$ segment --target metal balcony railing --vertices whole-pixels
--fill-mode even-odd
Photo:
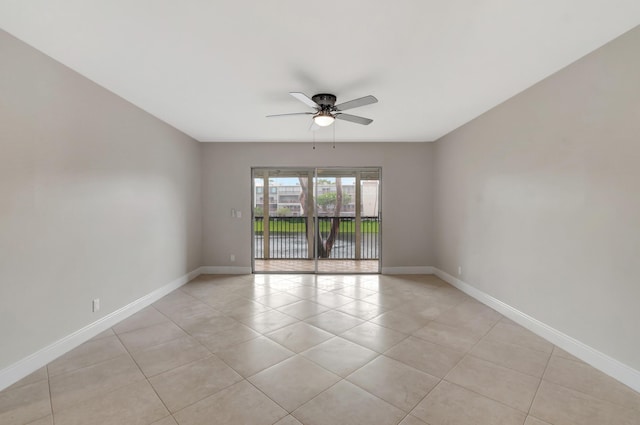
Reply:
[[[370,260],[379,259],[379,217],[362,217],[360,227],[360,253],[358,257],[356,247],[356,217],[327,217],[323,216],[317,218],[321,240],[326,240],[329,234],[333,220],[337,218],[340,222],[339,231],[329,256],[330,259],[365,259]],[[268,259],[305,259],[309,258],[307,235],[307,217],[270,217],[268,233],[269,253]],[[254,220],[254,258],[259,259],[265,259],[264,217],[256,216]]]

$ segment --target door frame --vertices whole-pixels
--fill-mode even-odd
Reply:
[[[364,171],[377,171],[378,177],[377,204],[378,221],[377,244],[377,256],[378,266],[376,272],[340,272],[340,274],[381,274],[382,266],[382,166],[356,166],[352,167],[342,166],[303,166],[299,167],[287,166],[283,167],[267,166],[255,166],[250,168],[251,212],[251,218],[249,227],[251,244],[251,268],[252,274],[337,274],[334,272],[318,270],[318,258],[316,238],[318,222],[318,215],[316,206],[318,170],[328,171],[337,170],[353,171],[354,174]],[[260,177],[255,177],[256,171],[264,171],[268,172],[277,170],[290,171],[306,171],[309,176],[309,184],[313,184],[313,196],[309,196],[307,201],[312,203],[313,211],[311,237],[309,244],[313,244],[313,251],[314,271],[256,271],[255,266],[256,252],[254,228],[256,199],[255,179]],[[268,218],[269,193],[266,193],[263,185],[263,211]],[[361,212],[361,205],[356,201],[356,211]],[[361,188],[355,184],[357,193],[361,193]],[[266,237],[270,236],[266,227]],[[309,225],[306,232],[309,233]],[[362,180],[356,179],[357,183]],[[268,182],[269,175],[266,176]]]

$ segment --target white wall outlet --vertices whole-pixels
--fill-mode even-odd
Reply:
[[[230,260],[231,262],[235,262],[235,255],[233,254],[230,255]]]
[[[231,212],[231,217],[234,218],[236,217],[236,209],[233,209],[232,207]]]
[[[99,311],[100,309],[100,300],[99,298],[92,300],[92,311],[95,312]]]
[[[458,274],[459,276],[462,275],[462,267],[460,266],[458,266]]]
[[[237,218],[242,218],[242,214],[240,210],[237,210],[236,213]]]

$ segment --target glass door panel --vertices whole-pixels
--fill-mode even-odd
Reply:
[[[379,218],[380,168],[317,168],[254,168],[252,172],[252,254],[253,272],[261,273],[379,273],[380,222]]]

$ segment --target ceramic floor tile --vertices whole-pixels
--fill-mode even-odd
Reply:
[[[202,339],[210,337],[221,332],[229,330],[237,326],[240,322],[233,318],[225,316],[216,316],[197,321],[184,326],[185,331],[192,336],[198,339]]]
[[[136,313],[112,327],[112,329],[115,333],[120,334],[162,323],[170,322],[168,318],[153,307],[153,306],[149,306]]]
[[[541,378],[549,360],[550,354],[545,352],[530,349],[520,345],[511,344],[488,339],[482,339],[469,353],[474,356],[523,373]]]
[[[376,291],[371,290],[360,287],[345,287],[331,292],[338,294],[346,296],[355,299],[361,300],[375,294]]]
[[[385,352],[385,355],[431,375],[441,378],[445,376],[460,360],[464,354],[446,347],[435,344],[413,337],[409,337]]]
[[[98,334],[91,339],[92,340],[97,340],[102,338],[111,336],[115,335],[115,332],[113,331],[114,330],[110,328]]]
[[[227,329],[211,334],[201,335],[196,338],[198,341],[214,353],[258,337],[262,335],[247,326],[238,322]]]
[[[443,381],[410,413],[431,425],[522,425],[527,414],[520,411],[446,381]]]
[[[171,412],[175,412],[206,397],[211,395],[244,379],[215,355],[196,361],[155,376],[148,379],[166,406]]]
[[[402,333],[409,334],[419,329],[425,325],[427,321],[419,316],[413,316],[397,310],[386,312],[369,320],[372,322],[397,331]]]
[[[540,379],[468,355],[446,376],[446,380],[527,413],[540,382]]]
[[[189,336],[177,339],[142,350],[130,352],[131,354],[142,371],[148,377],[150,377],[175,368],[199,359],[202,359],[209,356],[210,352],[195,339]]]
[[[368,320],[379,315],[388,309],[383,307],[376,304],[369,303],[361,300],[355,300],[336,309],[338,311],[349,314],[364,320]]]
[[[294,356],[247,379],[269,397],[289,412],[291,412],[340,380],[338,376],[326,370],[301,356]]]
[[[142,425],[151,423],[167,416],[168,412],[148,382],[142,381],[130,385],[109,393],[86,400],[54,414],[55,425]]]
[[[402,421],[399,425],[429,425],[424,422],[415,417],[416,416],[407,415]]]
[[[327,292],[327,291],[314,287],[294,285],[291,285],[291,287],[283,289],[284,292],[302,299],[309,299],[315,297],[319,295]]]
[[[40,380],[40,381],[5,390],[0,393],[0,423],[4,425],[22,425],[51,414],[51,407],[49,393],[49,385],[47,380]]]
[[[422,319],[426,322],[442,316],[448,310],[455,306],[455,303],[449,303],[443,302],[436,298],[432,298],[425,301],[418,299],[414,299],[406,303],[401,305],[395,309],[405,312],[409,312],[413,315]]]
[[[565,359],[571,360],[584,363],[583,361],[573,355],[562,349],[556,346],[555,345],[553,351],[552,355],[554,356],[561,357]]]
[[[187,330],[191,330],[197,328],[201,323],[210,321],[223,316],[223,313],[204,303],[192,303],[189,305],[185,305],[174,309],[168,313],[166,313],[169,318],[181,328]]]
[[[129,355],[125,354],[98,364],[63,374],[50,377],[50,387],[53,410],[55,413],[93,397],[101,395],[125,386],[137,381],[144,380],[144,376],[138,367]]]
[[[334,335],[306,323],[302,322],[298,322],[264,335],[292,351],[298,353],[321,343],[333,337]]]
[[[48,364],[48,373],[52,376],[68,372],[96,364],[127,353],[127,351],[120,341],[116,335],[88,341]]]
[[[275,293],[271,293],[255,299],[258,302],[272,308],[276,308],[280,307],[300,301],[301,299],[293,295],[287,293],[281,292],[277,292]]]
[[[380,353],[385,351],[398,343],[407,337],[407,335],[379,325],[371,322],[365,322],[341,334],[340,336],[351,341]]]
[[[48,378],[47,366],[40,368],[34,372],[22,379],[8,387],[5,391],[10,390],[26,385],[35,383],[43,380],[47,380]]]
[[[310,299],[312,301],[322,305],[329,308],[336,308],[354,301],[352,298],[332,292],[328,292],[319,295]]]
[[[121,341],[129,351],[134,351],[150,347],[182,337],[186,336],[186,333],[173,322],[167,322],[124,333],[118,335]]]
[[[373,351],[339,337],[335,337],[301,353],[302,355],[339,376],[344,377],[370,361],[378,355]]]
[[[636,425],[640,423],[638,411],[617,405],[595,398],[583,393],[548,382],[543,380],[538,391],[530,412],[533,416],[554,425],[600,425],[604,424],[627,425]]]
[[[526,419],[524,425],[552,425],[547,422],[546,422],[534,417],[534,416],[529,415]]]
[[[483,335],[493,328],[502,317],[500,314],[476,301],[466,301],[438,315],[433,319],[438,322],[451,326],[464,328]]]
[[[293,416],[305,425],[395,425],[406,415],[402,411],[354,385],[345,381],[341,381],[329,389],[294,411]]]
[[[640,418],[640,394],[587,364],[582,362],[577,362],[553,355],[544,376],[544,380],[576,390],[602,400],[637,410]]]
[[[303,425],[294,417],[290,415],[287,415],[287,416],[283,418],[274,424],[275,425]]]
[[[440,379],[384,356],[380,356],[348,376],[347,380],[406,412],[410,412],[425,395],[437,385]]]
[[[32,422],[30,422],[26,425],[54,425],[53,418],[52,414]]]
[[[403,300],[399,298],[392,295],[388,295],[380,293],[376,293],[363,299],[363,301],[373,304],[378,305],[386,309],[391,309],[400,306],[403,302]]]
[[[549,353],[553,352],[553,345],[547,341],[515,323],[499,322],[487,333],[486,338],[524,346],[528,348]]]
[[[465,328],[457,327],[444,324],[433,321],[413,333],[413,335],[419,338],[441,345],[448,347],[461,352],[467,352],[480,340],[482,334]]]
[[[172,416],[168,416],[164,418],[149,425],[178,425],[174,418]]]
[[[515,409],[520,425],[640,425],[640,402],[636,393],[434,276],[330,275],[202,275],[114,327],[105,331],[0,393],[0,424],[5,425],[54,425],[108,425],[113,424],[140,425],[255,424],[259,425],[386,424],[417,425],[506,424]],[[295,412],[290,416],[276,401]],[[159,397],[175,412],[176,420]],[[447,376],[434,388],[428,389],[443,376]],[[275,340],[301,353],[296,354]],[[546,367],[543,382],[538,378]],[[140,367],[151,377],[147,381]]]
[[[303,320],[329,310],[329,308],[321,305],[315,302],[307,300],[301,300],[301,301],[278,308],[278,312],[279,311],[288,315],[296,318],[300,320]]]
[[[287,412],[246,381],[241,381],[178,412],[174,416],[179,425],[238,425],[242,424],[261,425],[271,425],[287,415]]]
[[[221,351],[216,354],[219,357],[240,374],[245,377],[253,375],[260,371],[278,363],[294,355],[293,352],[265,337],[259,337]]]
[[[241,321],[253,329],[261,333],[267,333],[278,329],[298,321],[297,319],[281,312],[276,310],[272,310],[247,318],[243,318]]]
[[[307,319],[306,318],[305,322],[337,335],[364,322],[363,320],[339,311],[331,310],[312,317]]]
[[[243,298],[243,299],[227,304],[226,304],[218,309],[227,315],[236,319],[240,319],[244,317],[249,317],[266,311],[271,310],[271,308],[263,304],[250,300]]]

